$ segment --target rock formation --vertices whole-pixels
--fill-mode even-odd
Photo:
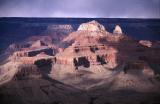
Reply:
[[[42,46],[46,46],[45,43],[44,43],[40,40],[38,40],[32,44],[31,47],[32,48],[37,48]]]
[[[21,65],[17,68],[19,69],[15,75],[14,75],[13,79],[16,80],[26,80],[32,78],[37,78],[41,77],[41,75],[36,65],[31,65],[33,64],[29,65],[31,64],[25,64]]]
[[[93,21],[86,23],[81,24],[78,29],[78,31],[105,31],[105,27],[104,26],[100,24],[96,21],[93,20]]]
[[[100,24],[94,21],[86,23],[85,23],[79,26],[78,30],[77,31],[70,34],[66,37],[63,40],[64,43],[69,43],[69,45],[64,50],[57,54],[55,56],[53,60],[53,66],[51,72],[52,79],[53,78],[62,81],[63,81],[64,78],[69,80],[65,80],[64,81],[64,83],[70,84],[79,88],[72,79],[71,79],[66,78],[69,77],[66,75],[71,75],[75,76],[79,82],[82,79],[76,77],[78,71],[78,73],[79,73],[87,79],[93,77],[93,76],[101,79],[105,78],[100,76],[114,76],[111,70],[115,70],[119,71],[117,73],[122,71],[124,75],[126,74],[141,73],[144,78],[150,78],[154,76],[154,72],[150,66],[146,61],[140,59],[141,55],[141,50],[145,51],[146,49],[135,40],[125,35],[123,35],[121,28],[117,25],[113,34],[106,31],[102,28],[103,29],[97,28]],[[143,87],[147,86],[147,83],[151,85],[152,86],[145,88],[148,89],[152,87],[153,87],[151,83],[150,81],[146,81],[146,84],[143,85]],[[129,86],[134,89],[141,89],[140,87],[134,86]],[[138,79],[133,79],[135,84],[142,83],[137,81],[137,80]],[[132,76],[128,75],[124,77],[128,78]],[[125,82],[124,84],[129,85],[127,84],[131,82]],[[83,87],[87,87],[89,86],[84,84]],[[118,88],[122,88],[121,87],[121,84],[117,86],[119,86]],[[142,54],[147,57],[146,53]],[[95,73],[93,74],[86,74],[88,73]],[[121,73],[119,77],[123,76]],[[92,24],[93,26],[95,28],[92,28]],[[142,79],[139,80],[143,80],[143,77]],[[116,86],[115,89],[117,89],[117,88]],[[104,26],[99,26],[102,27]]]
[[[116,25],[114,30],[113,33],[116,34],[123,34],[121,27],[118,25]]]
[[[36,49],[26,49],[26,48],[21,51],[18,51],[14,52],[13,56],[24,57],[24,56],[31,57],[35,56],[43,52],[48,55],[54,55],[54,50],[52,48],[46,47],[40,47]]]
[[[104,26],[95,21],[90,21],[92,22],[84,23],[81,25],[79,27],[77,31],[70,34],[69,35],[68,37],[64,38],[63,42],[67,42],[73,44],[68,47],[62,52],[58,53],[55,57],[54,61],[55,63],[53,64],[63,65],[67,65],[71,67],[70,70],[74,71],[77,70],[82,69],[82,67],[87,68],[89,69],[86,71],[90,71],[94,73],[98,73],[100,68],[98,69],[95,67],[104,67],[110,69],[114,69],[117,65],[117,58],[116,60],[117,53],[117,49],[116,49],[113,47],[103,43],[104,40],[104,42],[111,41],[113,42],[118,40],[112,39],[110,38],[116,38],[111,36],[111,33],[106,32]],[[116,39],[123,39],[123,35],[117,35]],[[56,70],[53,70],[53,74],[54,72]],[[102,68],[102,70],[100,70],[101,71],[104,69]]]
[[[42,104],[44,103],[49,104],[58,104],[62,103],[73,104],[75,103],[80,104],[92,104],[93,102],[99,104],[108,104],[108,100],[114,103],[138,104],[143,101],[149,102],[148,100],[154,101],[150,95],[151,94],[153,98],[159,94],[159,90],[160,84],[158,79],[160,72],[159,70],[160,66],[160,54],[156,54],[160,52],[160,46],[159,42],[141,41],[135,40],[128,36],[123,34],[120,26],[116,26],[114,32],[110,33],[105,30],[104,26],[99,23],[95,21],[90,22],[84,23],[79,26],[78,30],[69,34],[65,37],[60,39],[58,34],[51,36],[47,36],[33,37],[27,40],[24,44],[26,43],[25,47],[20,47],[14,44],[10,46],[10,49],[19,48],[4,61],[0,63],[0,85],[3,85],[5,90],[7,91],[7,96],[15,96],[17,101],[22,101],[18,99],[20,96],[26,104],[34,103],[33,104],[39,103]],[[70,30],[70,26],[58,25],[60,26],[54,26],[48,27],[62,32],[64,32],[60,30],[66,29]],[[126,95],[128,100],[126,100]]]
[[[152,42],[150,41],[144,40],[140,40],[139,43],[144,46],[149,47],[151,47],[152,46]]]

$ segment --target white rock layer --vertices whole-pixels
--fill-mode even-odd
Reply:
[[[118,25],[117,24],[113,32],[115,34],[123,34],[121,27]]]
[[[104,26],[98,23],[97,21],[93,20],[93,21],[81,24],[78,29],[78,31],[106,31]]]

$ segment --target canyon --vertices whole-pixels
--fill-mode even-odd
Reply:
[[[10,45],[6,50],[9,55],[2,60],[0,64],[0,95],[5,98],[1,100],[8,104],[12,102],[24,104],[33,104],[37,103],[42,104],[109,104],[138,104],[145,103],[150,104],[155,103],[159,104],[160,86],[159,76],[160,74],[160,53],[160,45],[160,41],[136,40],[122,32],[124,31],[119,25],[115,25],[113,32],[109,32],[106,27],[94,20],[89,22],[82,23],[75,32],[71,25],[60,25],[58,26],[52,25],[46,29],[50,30],[50,35],[40,36],[32,36],[26,39],[25,41],[18,44],[15,43]],[[13,99],[7,100],[5,99],[9,96],[14,96]]]

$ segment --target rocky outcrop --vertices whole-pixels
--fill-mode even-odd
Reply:
[[[93,21],[86,23],[81,24],[78,29],[78,31],[105,31],[105,27],[97,22],[98,21],[93,20]]]
[[[91,22],[85,23],[81,25],[80,26],[78,30],[70,34],[66,37],[63,40],[64,43],[68,43],[68,44],[65,49],[56,54],[53,60],[53,63],[51,73],[51,77],[58,80],[62,81],[65,83],[70,84],[79,88],[87,87],[87,88],[91,85],[84,84],[82,85],[82,81],[87,82],[86,80],[95,79],[102,79],[103,80],[108,77],[114,80],[115,80],[115,85],[112,86],[114,90],[118,89],[119,88],[126,88],[137,89],[140,91],[143,87],[147,92],[150,88],[154,87],[150,81],[148,80],[143,80],[149,78],[153,78],[155,72],[150,64],[148,60],[143,60],[139,57],[143,56],[148,57],[147,53],[149,54],[150,53],[148,49],[139,44],[139,42],[123,34],[121,28],[118,26],[116,26],[114,32],[110,33],[106,31],[102,28],[97,28],[98,24],[97,22],[93,21]],[[130,84],[130,81],[129,81],[118,79],[119,77],[124,79],[127,78],[131,78],[132,81],[133,79],[133,84]],[[142,80],[146,83],[140,87],[136,86],[136,84],[140,84]],[[73,79],[67,78],[74,75]],[[99,85],[102,84],[104,82],[100,82]],[[94,87],[94,83],[90,82],[92,83],[91,86],[93,85]],[[81,87],[76,85],[80,84],[81,86]],[[75,77],[76,81],[73,80]],[[146,88],[147,85],[151,85],[147,87]],[[77,77],[77,76],[81,76],[82,77]],[[121,81],[121,83],[118,82]],[[124,84],[125,86],[122,85]],[[120,87],[115,87],[118,86]]]
[[[11,54],[22,49],[22,48],[26,48],[30,47],[30,44],[23,42],[25,43],[14,43],[10,45],[9,46],[5,51],[5,53],[10,53]]]
[[[105,31],[105,30],[104,26],[95,21],[90,21],[92,22],[84,23],[79,26],[78,31],[74,32],[70,34],[62,41],[67,42],[73,44],[66,48],[66,49],[55,56],[55,64],[71,65],[74,69],[73,70],[79,69],[79,67],[84,66],[82,67],[90,68],[90,66],[95,65],[102,65],[109,69],[115,69],[118,64],[117,60],[118,62],[119,59],[117,58],[118,50],[117,48],[120,47],[119,41],[130,41],[129,38],[121,34],[114,35]],[[92,71],[94,70],[89,70]]]
[[[46,46],[47,45],[40,40],[38,40],[32,44],[31,47],[32,48],[38,48],[42,46]]]
[[[58,64],[69,65],[73,66],[74,69],[72,70],[77,70],[82,66],[88,68],[92,65],[105,65],[109,67],[107,68],[114,68],[116,65],[116,51],[117,50],[113,51],[115,49],[107,47],[102,44],[88,45],[84,46],[80,44],[79,45],[75,44],[71,44],[73,45],[67,48],[62,52],[56,55],[55,58],[55,64]]]
[[[113,31],[114,34],[123,34],[121,27],[118,25],[116,25],[114,30]]]
[[[74,43],[81,43],[81,45],[84,44],[82,45],[87,45],[88,43],[92,43],[96,44],[101,43],[106,44],[108,42],[117,43],[121,41],[133,41],[133,40],[126,36],[122,34],[113,35],[116,33],[110,33],[106,31],[104,30],[106,29],[101,28],[103,29],[96,29],[92,31],[92,29],[90,30],[88,30],[88,27],[90,27],[90,24],[93,25],[91,21],[91,24],[89,21],[88,23],[84,23],[84,27],[82,23],[82,28],[83,26],[84,30],[82,29],[80,29],[81,31],[78,30],[78,31],[70,33],[68,36],[63,39],[64,44],[68,43],[69,44],[68,46]],[[94,28],[98,28],[100,26],[97,24],[100,24],[96,22],[94,26],[96,27]],[[79,29],[81,26],[80,24]],[[86,28],[85,26],[86,24]]]
[[[31,79],[34,78],[40,78],[41,76],[41,75],[36,65],[29,63],[25,63],[21,60],[17,61],[11,60],[9,62],[1,66],[0,65],[0,69],[3,68],[3,70],[1,70],[0,75],[0,85],[8,82],[12,80],[27,80],[31,78]]]
[[[43,52],[38,54],[34,56],[27,56],[29,55],[24,52],[16,52],[16,54],[15,52],[13,56],[10,56],[10,60],[16,62],[22,62],[24,64],[36,64],[34,63],[40,60],[53,60],[51,59],[55,56],[50,56],[46,54]]]
[[[13,56],[18,57],[32,57],[37,55],[43,52],[44,53],[48,55],[53,56],[54,54],[54,50],[52,48],[46,47],[40,47],[36,49],[26,49],[22,51],[18,51],[14,52]]]
[[[128,70],[130,72],[132,70],[137,70],[141,71],[142,74],[148,76],[149,77],[153,77],[154,76],[154,72],[151,68],[145,61],[139,60],[135,62],[131,62],[127,63],[125,67],[124,68],[124,72],[127,73],[128,73]]]
[[[152,47],[152,42],[147,40],[140,40],[139,43],[144,46],[147,47]]]
[[[28,56],[30,57],[37,56],[35,55],[39,54],[43,52],[48,55],[53,56],[54,52],[55,51],[51,48],[47,47],[43,47],[33,50],[31,50],[27,51]]]
[[[27,80],[31,78],[37,78],[41,77],[41,75],[39,71],[38,70],[37,66],[36,65],[28,64],[25,64],[21,65],[17,68],[19,69],[15,75],[14,75],[13,79],[16,80]]]
[[[65,38],[62,40],[70,44],[66,49],[55,56],[55,64],[66,65],[71,65],[73,70],[81,69],[81,67],[90,68],[92,67],[91,71],[95,72],[92,69],[94,68],[91,66],[96,65],[102,65],[109,69],[113,69],[118,65],[117,62],[117,54],[118,50],[117,50],[114,45],[120,43],[118,42],[121,41],[126,41],[130,40],[125,36],[121,34],[113,35],[113,34],[106,31],[103,25],[102,25],[95,21],[91,21],[91,22],[81,24],[76,32],[74,32],[70,34]]]

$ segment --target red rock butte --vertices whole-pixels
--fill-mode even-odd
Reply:
[[[148,89],[156,87],[147,79],[153,77],[155,72],[152,66],[159,64],[160,56],[153,53],[159,52],[159,43],[142,40],[141,41],[135,40],[128,36],[123,33],[121,27],[117,24],[112,34],[105,29],[105,27],[96,21],[90,21],[92,22],[82,23],[76,31],[72,32],[61,39],[58,45],[53,42],[52,44],[52,39],[48,36],[33,37],[27,44],[26,47],[21,48],[17,51],[13,52],[13,55],[10,55],[9,59],[9,63],[5,64],[2,68],[3,75],[0,79],[2,84],[8,81],[14,77],[20,79],[27,76],[32,75],[39,77],[40,71],[45,72],[46,76],[64,83],[71,85],[78,88],[85,89],[95,86],[99,86],[104,84],[109,80],[104,80],[110,78],[115,80],[113,87],[113,89],[117,89],[126,87],[131,88],[138,90],[142,90],[148,91]],[[56,26],[56,28],[60,28],[58,31],[66,27],[68,32],[72,26]],[[10,44],[10,48],[19,47],[15,44],[11,45]],[[89,81],[90,79],[95,80],[102,80],[98,82]],[[141,84],[141,86],[135,86],[141,83],[142,80],[146,83]],[[13,70],[9,70],[8,66],[9,67],[13,67]],[[26,67],[29,66],[29,70],[22,67]],[[128,84],[128,80],[132,82],[132,84]],[[7,76],[7,80],[4,80],[5,76]],[[54,24],[51,28],[55,28]],[[15,67],[12,65],[18,65]],[[90,83],[90,85],[87,84]]]

